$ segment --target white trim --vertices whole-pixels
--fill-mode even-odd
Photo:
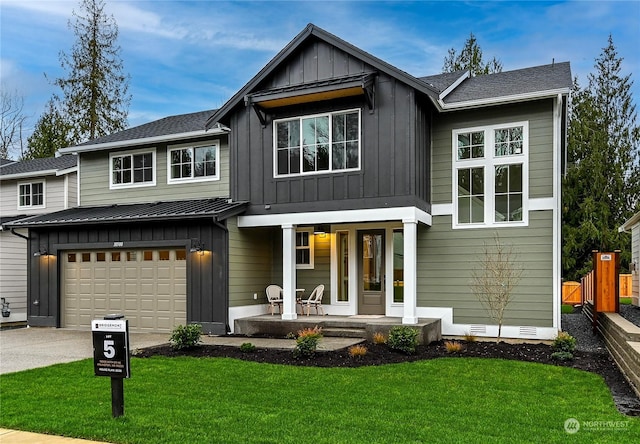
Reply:
[[[499,104],[518,103],[526,101],[530,101],[547,98],[554,98],[559,94],[569,94],[570,90],[567,88],[560,88],[551,90],[505,96],[457,102],[446,104],[442,99],[438,99],[438,103],[442,111],[453,111],[465,108],[475,108]]]
[[[453,205],[452,203],[448,203],[446,204],[432,204],[432,208],[431,212],[432,216],[438,216],[453,215]]]
[[[6,175],[0,176],[0,180],[4,180],[17,179],[39,178],[45,176],[59,175],[58,172],[60,170],[46,170],[42,171],[36,171]]]
[[[404,308],[402,322],[404,324],[418,324],[417,307],[417,245],[418,241],[417,236],[417,221],[410,221],[403,223],[403,237],[404,243],[403,247],[404,253],[403,263],[404,273],[403,282],[404,286],[403,299],[403,304]],[[391,281],[392,287],[390,294],[387,298],[393,301],[394,296],[393,285],[393,268],[394,254],[392,241],[391,250],[391,257],[392,267],[391,278],[386,281]]]
[[[529,199],[529,211],[553,210],[556,208],[557,203],[557,199],[554,197],[549,197],[547,198],[535,198]],[[554,193],[555,195],[555,190]]]
[[[553,309],[553,327],[558,331],[561,327],[561,297],[562,293],[561,272],[561,243],[562,239],[561,230],[562,225],[561,218],[562,199],[561,194],[561,168],[560,149],[562,145],[562,109],[563,97],[559,93],[557,98],[553,103],[553,194],[554,196],[552,209],[554,213],[553,222],[553,252],[552,265],[553,269],[552,273]]]
[[[282,260],[283,292],[282,319],[289,320],[297,319],[296,302],[296,278],[297,280],[295,247],[296,245],[296,226],[293,224],[282,224],[282,246],[283,256]]]
[[[60,176],[70,174],[78,171],[78,169],[77,164],[76,166],[62,170],[57,170],[55,174],[56,176]],[[79,159],[80,158],[76,159],[79,160]]]
[[[69,206],[69,182],[68,175],[64,177],[63,182],[63,208],[68,210]]]
[[[272,149],[273,153],[273,178],[286,178],[315,175],[320,174],[333,174],[360,171],[362,166],[362,121],[360,108],[341,110],[307,115],[303,115],[274,120],[272,125],[273,129]],[[337,169],[333,170],[332,159],[332,117],[335,115],[352,113],[357,112],[358,118],[358,131],[359,135],[358,142],[358,167],[354,168]],[[329,151],[328,170],[303,171],[304,160],[303,151],[304,147],[303,128],[302,120],[318,117],[329,117],[329,135],[328,139]],[[300,171],[296,173],[278,174],[278,159],[277,136],[277,124],[281,122],[288,122],[291,121],[299,121],[300,161]]]
[[[29,181],[17,182],[17,209],[45,209],[47,200],[46,195],[46,191],[47,187],[46,182],[46,178],[41,178],[43,179]],[[21,193],[19,188],[24,185],[30,185],[30,201],[33,201],[33,185],[42,183],[42,204],[36,205],[31,204],[29,205],[21,205],[20,202]]]
[[[81,203],[81,189],[80,185],[81,181],[81,156],[77,155],[77,161],[76,190],[76,200],[75,205],[80,207]]]
[[[120,189],[124,189],[144,187],[151,187],[156,185],[157,169],[156,147],[153,148],[147,148],[134,150],[120,151],[109,153],[109,188],[113,190]],[[152,153],[152,181],[142,182],[133,182],[134,176],[133,156],[143,154],[147,154]],[[120,184],[113,184],[113,157],[123,157],[125,156],[132,156],[131,163],[131,174],[132,182]]]
[[[203,130],[171,134],[169,135],[155,136],[137,139],[128,139],[120,141],[70,147],[62,148],[57,151],[61,154],[78,153],[108,150],[118,148],[133,147],[141,145],[148,145],[187,139],[215,135],[226,134],[229,129],[219,128],[215,128],[209,131]]]
[[[471,72],[468,70],[464,72],[462,76],[461,76],[442,92],[439,96],[438,101],[444,104],[444,103],[443,99],[454,90],[465,80],[471,77]]]
[[[630,232],[635,225],[640,222],[640,212],[637,212],[618,229],[619,232]]]
[[[204,141],[199,143],[193,144],[182,143],[177,145],[168,145],[166,150],[167,180],[167,185],[215,181],[220,180],[220,139],[215,139],[211,141]],[[215,174],[210,176],[194,177],[193,174],[195,167],[195,155],[193,151],[198,148],[202,148],[205,147],[215,147]],[[192,176],[183,178],[172,178],[171,175],[172,169],[171,152],[177,150],[183,150],[186,149],[190,149],[192,158],[191,162],[192,170]]]
[[[530,148],[529,121],[518,121],[491,125],[452,129],[451,149],[452,167],[451,171],[452,221],[452,229],[494,228],[528,226],[529,214],[529,164]],[[499,165],[513,165],[522,165],[522,221],[499,222],[495,220],[495,167]],[[484,177],[484,217],[482,223],[458,223],[458,170],[483,167]],[[495,130],[506,129],[522,126],[523,148],[523,153],[501,156],[495,156]],[[484,155],[478,158],[458,159],[458,134],[484,132]]]
[[[432,218],[430,214],[415,207],[396,207],[394,208],[385,208],[354,210],[298,213],[290,213],[262,215],[238,216],[238,227],[243,228],[257,227],[280,226],[284,224],[305,225],[326,224],[361,223],[389,221],[409,221],[414,220],[429,226],[432,226]]]

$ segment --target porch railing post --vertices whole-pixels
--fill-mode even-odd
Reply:
[[[416,220],[403,220],[404,254],[404,281],[403,302],[404,306],[402,324],[418,324],[417,309],[417,226],[418,224]]]
[[[297,319],[296,306],[296,226],[292,224],[282,225],[283,253],[283,304],[282,319],[290,320]]]

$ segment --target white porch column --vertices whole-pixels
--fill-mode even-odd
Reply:
[[[290,224],[282,224],[283,251],[283,306],[282,319],[289,320],[297,319],[296,306],[296,225]]]
[[[411,220],[405,219],[403,222],[404,233],[403,231],[404,241],[404,312],[402,320],[403,324],[418,324],[417,309],[417,220],[413,219]]]

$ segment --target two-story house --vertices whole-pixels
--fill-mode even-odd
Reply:
[[[13,323],[27,321],[27,241],[29,234],[27,229],[10,230],[3,224],[30,216],[57,211],[75,206],[77,201],[77,189],[76,156],[68,155],[59,157],[19,161],[3,161],[0,167],[0,295],[4,303],[9,303],[10,315],[1,317],[0,323]]]
[[[263,290],[271,283],[283,285],[283,320],[296,319],[296,290],[325,284],[324,312],[340,316],[391,316],[413,325],[421,318],[440,318],[443,334],[495,335],[497,329],[470,289],[471,275],[483,246],[494,239],[494,233],[518,250],[524,274],[508,309],[502,336],[543,339],[554,338],[560,325],[560,177],[565,146],[567,98],[572,84],[569,63],[557,63],[478,77],[461,72],[417,78],[310,24],[219,110],[169,118],[111,135],[87,144],[62,150],[79,154],[80,208],[16,223],[36,233],[37,241],[55,254],[55,265],[32,262],[30,299],[41,301],[29,322],[53,326],[88,326],[91,318],[116,310],[124,311],[134,328],[165,331],[177,323],[200,322],[208,332],[221,333],[233,329],[235,319],[267,312]],[[208,158],[216,158],[215,170],[207,170]],[[183,283],[183,289],[169,289],[173,282]]]

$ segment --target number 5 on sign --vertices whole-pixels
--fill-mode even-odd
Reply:
[[[105,339],[104,342],[103,353],[105,358],[110,359],[114,357],[115,357],[116,353],[115,346],[114,348],[115,340]]]

